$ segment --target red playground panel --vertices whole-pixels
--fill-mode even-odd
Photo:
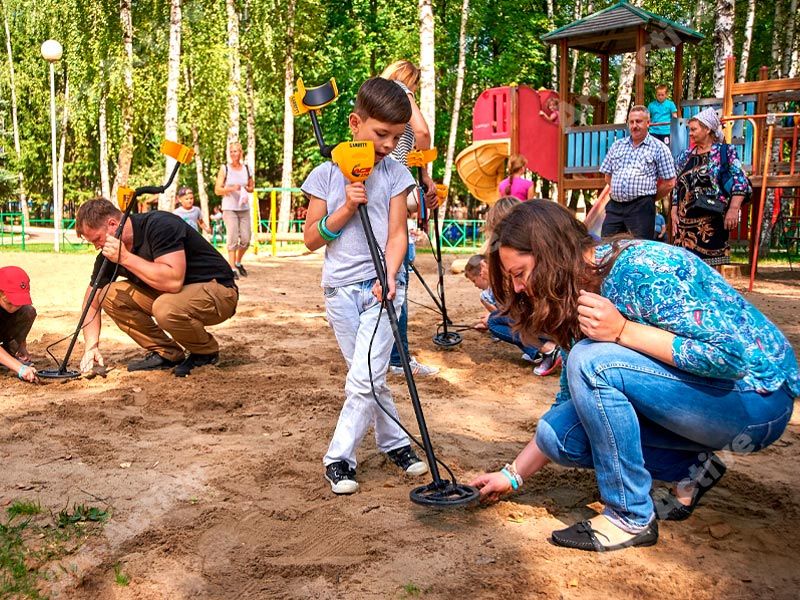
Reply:
[[[513,88],[509,86],[487,89],[479,96],[473,110],[473,141],[509,139],[515,140],[518,152],[526,158],[530,170],[551,181],[556,181],[558,177],[557,159],[559,126],[542,117],[540,113],[550,97],[558,97],[556,92],[549,90],[538,91],[524,85]],[[516,92],[516,108],[513,99],[514,89]]]

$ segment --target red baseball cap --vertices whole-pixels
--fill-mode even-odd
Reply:
[[[30,278],[24,270],[16,266],[0,267],[0,291],[2,291],[10,303],[16,306],[23,306],[32,304],[30,293]]]

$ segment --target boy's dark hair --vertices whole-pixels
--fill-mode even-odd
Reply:
[[[481,268],[481,264],[486,260],[484,256],[480,254],[477,254],[470,257],[467,262],[465,266],[465,276],[475,276],[479,274]]]
[[[99,197],[88,201],[81,205],[76,216],[75,229],[77,234],[82,237],[87,229],[96,229],[104,225],[110,217],[121,219],[123,213],[115,205],[105,198]]]
[[[359,89],[355,103],[354,112],[364,119],[370,118],[390,124],[408,123],[412,114],[411,104],[405,92],[396,82],[378,77],[367,80]]]

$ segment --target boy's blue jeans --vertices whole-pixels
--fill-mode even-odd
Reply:
[[[372,293],[373,279],[346,286],[324,288],[327,319],[334,333],[348,367],[348,372],[345,385],[345,400],[331,441],[323,461],[325,465],[344,460],[352,468],[357,467],[356,450],[370,426],[374,426],[376,443],[380,451],[385,452],[409,445],[409,439],[399,426],[378,406],[372,394],[372,383],[379,401],[386,410],[399,420],[386,379],[393,335],[388,317]],[[394,302],[395,311],[399,309],[405,298],[405,285],[398,281]]]
[[[748,389],[739,381],[706,378],[688,373],[616,344],[582,340],[571,349],[565,366],[571,399],[553,406],[539,421],[535,438],[538,447],[548,458],[564,466],[594,468],[606,516],[621,528],[633,532],[643,529],[653,519],[654,509],[650,493],[653,478],[668,481],[677,481],[690,476],[711,451],[723,449],[741,453],[758,451],[776,441],[786,428],[793,409],[793,396],[785,385],[779,390],[764,394]]]
[[[541,344],[538,346],[526,346],[518,335],[512,332],[511,326],[511,322],[507,316],[500,316],[498,310],[490,314],[488,321],[488,327],[491,334],[503,341],[515,345],[532,359],[534,358],[546,341],[547,340],[540,340]]]
[[[406,293],[402,306],[398,312],[398,327],[405,355],[410,358],[408,342],[408,295],[407,293],[410,281],[410,263],[412,263],[415,257],[415,245],[409,241],[409,243],[406,257],[398,273],[397,277],[398,281],[404,283],[406,287]],[[402,366],[400,354],[395,343],[392,348],[390,359],[390,365],[396,367]]]

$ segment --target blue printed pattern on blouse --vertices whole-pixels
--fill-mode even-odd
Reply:
[[[672,350],[675,365],[682,370],[704,377],[741,380],[740,388],[766,392],[776,391],[786,382],[794,395],[800,395],[800,374],[792,347],[779,329],[729,285],[719,273],[685,250],[656,242],[642,241],[631,243],[622,251],[601,287],[601,294],[613,302],[620,312],[630,320],[655,326],[675,334]],[[610,244],[597,247],[596,255],[600,261],[612,250]]]

